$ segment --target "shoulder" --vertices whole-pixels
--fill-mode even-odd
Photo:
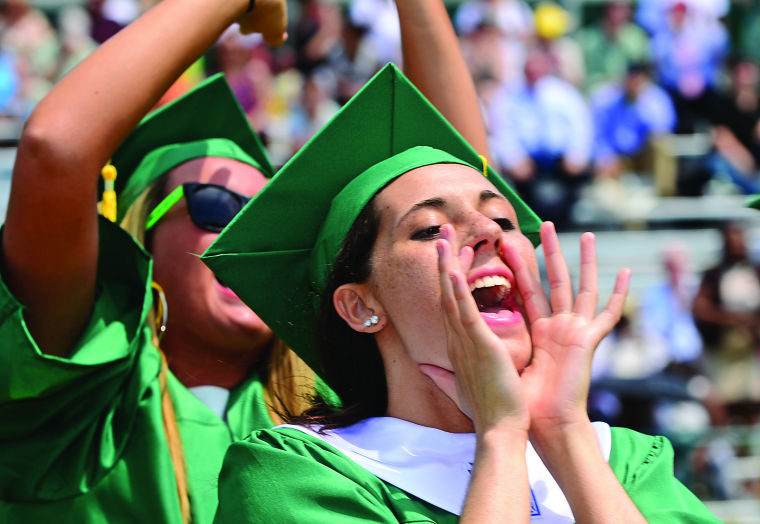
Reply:
[[[290,427],[280,427],[269,429],[264,429],[252,432],[245,440],[234,443],[228,452],[228,456],[233,453],[241,458],[248,456],[255,457],[256,463],[271,462],[313,463],[315,471],[323,468],[339,472],[346,477],[365,482],[377,478],[359,466],[332,445],[317,437]],[[328,476],[327,471],[323,473]]]
[[[317,438],[292,428],[277,428],[256,431],[243,440],[232,444],[227,452],[219,481],[219,506],[217,522],[251,520],[270,523],[289,522],[323,522],[327,520],[336,523],[361,521],[374,522],[397,522],[389,489],[382,481],[356,464],[331,445]],[[298,504],[292,504],[292,500],[299,500]]]
[[[661,436],[651,436],[622,428],[612,428],[611,436],[612,444],[609,463],[625,490],[649,523],[715,523],[719,522],[696,496],[691,493],[674,475],[673,466],[674,453],[669,440]]]
[[[611,443],[610,464],[616,472],[622,482],[635,480],[638,471],[642,468],[659,460],[670,458],[672,461],[673,453],[672,444],[663,436],[652,436],[644,434],[625,428],[613,427],[611,431]]]

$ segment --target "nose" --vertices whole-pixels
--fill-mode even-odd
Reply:
[[[472,247],[474,253],[476,254],[490,250],[498,251],[498,246],[501,239],[502,231],[501,227],[490,218],[480,213],[475,212],[472,217],[472,221],[470,235],[466,240],[464,245]]]

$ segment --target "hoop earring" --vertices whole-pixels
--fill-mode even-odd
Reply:
[[[168,307],[163,288],[156,282],[152,281],[151,286],[153,290],[158,297],[158,301],[156,303],[156,312],[154,321],[156,328],[158,340],[160,341],[166,330],[166,326],[168,314]]]

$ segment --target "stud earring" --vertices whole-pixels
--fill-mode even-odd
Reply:
[[[378,324],[379,320],[378,316],[377,315],[373,315],[363,323],[364,327],[369,327]]]

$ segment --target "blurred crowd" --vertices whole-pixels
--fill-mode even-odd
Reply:
[[[755,193],[760,191],[760,73],[760,3],[722,0],[649,0],[598,3],[570,12],[559,4],[518,0],[468,0],[450,4],[454,25],[477,87],[491,142],[492,160],[542,218],[570,226],[577,217],[577,203],[585,199],[606,208],[609,213],[621,212],[630,198],[629,184],[646,184],[661,196],[719,193]],[[760,370],[757,350],[760,340],[760,269],[750,260],[741,225],[728,223],[723,230],[723,258],[701,278],[688,269],[688,252],[675,245],[661,256],[667,279],[645,292],[600,347],[595,362],[591,406],[598,418],[648,431],[698,433],[711,426],[760,424]],[[285,163],[386,61],[400,62],[400,33],[392,0],[295,0],[290,3],[289,41],[279,49],[268,48],[257,35],[244,36],[232,29],[172,87],[163,100],[171,100],[211,73],[223,71],[252,123],[261,134],[275,164]],[[0,123],[21,123],[54,82],[96,47],[151,6],[156,0],[105,0],[61,1],[58,8],[42,11],[27,0],[4,0],[0,6]],[[690,467],[705,496],[719,498],[734,490],[721,475],[720,462],[747,451],[711,442]]]
[[[701,497],[715,499],[760,496],[760,477],[756,472],[745,482],[734,467],[744,458],[760,456],[760,368],[760,269],[745,223],[727,222],[720,227],[721,248],[715,263],[700,274],[696,271],[688,247],[673,240],[661,253],[662,279],[635,297],[630,297],[622,318],[611,334],[598,347],[593,364],[590,409],[593,418],[644,431],[668,435],[680,450],[677,471]]]
[[[570,226],[577,217],[576,202],[585,198],[613,216],[625,209],[630,195],[625,186],[644,183],[661,196],[757,192],[760,155],[757,48],[754,38],[760,30],[760,7],[754,2],[729,2],[725,0],[649,0],[585,4],[571,13],[559,4],[518,0],[466,0],[449,4],[454,23],[478,89],[491,138],[495,163],[542,217]],[[276,163],[284,163],[383,63],[400,60],[400,34],[392,0],[292,0],[288,43],[280,49],[270,49],[256,36],[243,36],[232,30],[166,94],[169,100],[212,72],[225,71],[255,128],[261,132]],[[0,10],[0,122],[20,122],[62,74],[157,0],[93,0],[45,2],[46,11],[34,8],[34,0],[4,0]]]

